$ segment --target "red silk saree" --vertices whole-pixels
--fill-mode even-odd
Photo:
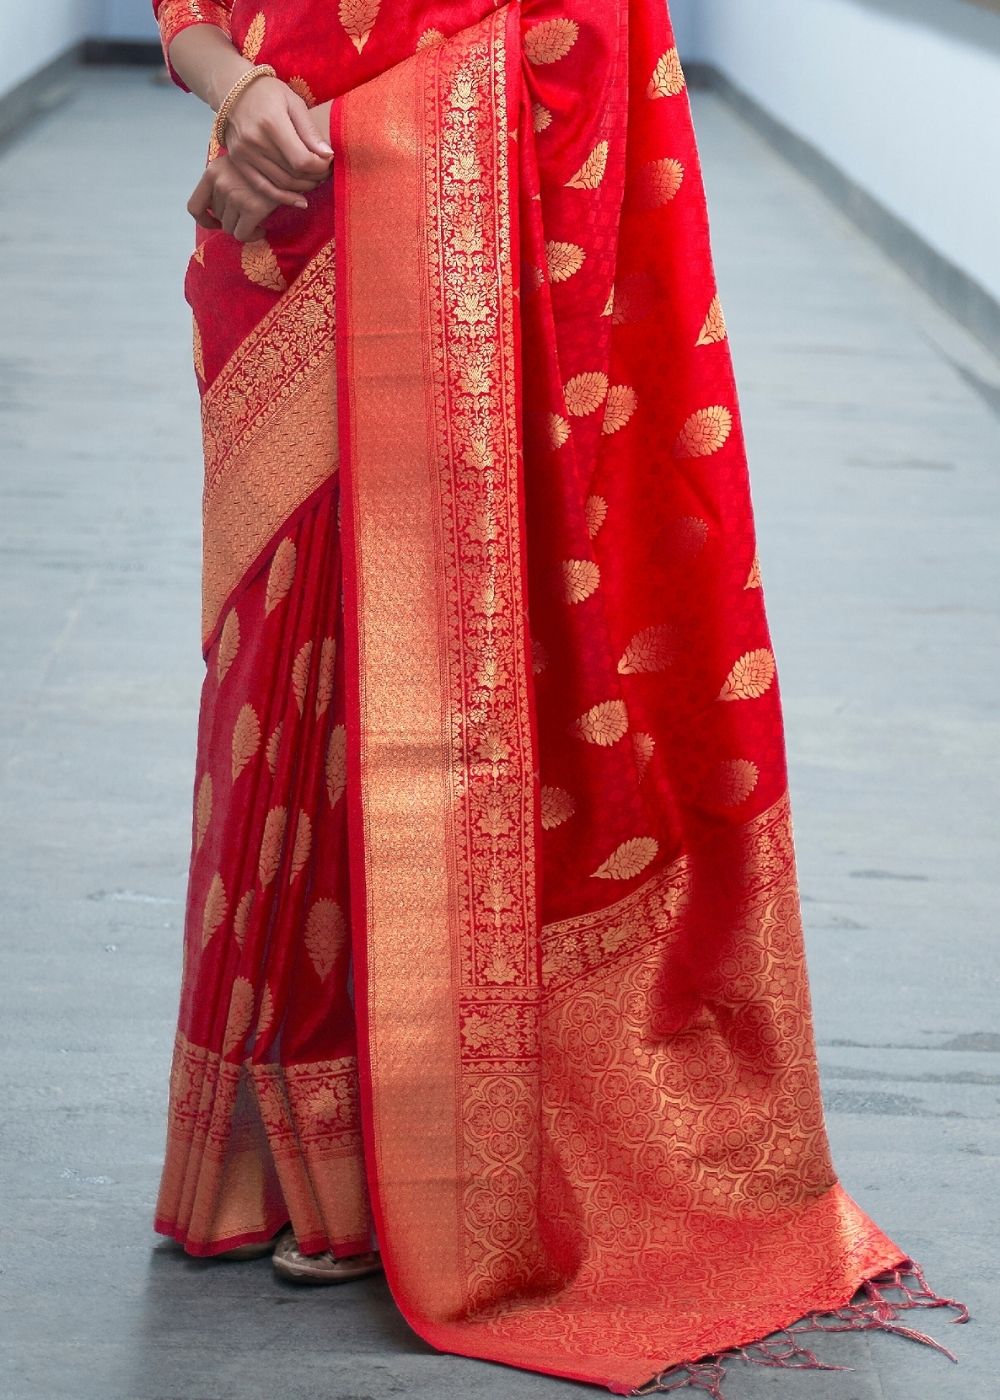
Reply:
[[[277,211],[258,244],[201,231],[187,275],[205,432],[203,684],[183,984],[157,1227],[200,1255],[267,1238],[290,1219],[303,1252],[360,1253],[375,1231],[394,1298],[413,1328],[436,1347],[631,1392],[717,1382],[706,1359],[791,1328],[789,1357],[814,1359],[793,1337],[811,1327],[894,1327],[899,1310],[944,1301],[902,1276],[911,1263],[839,1186],[828,1149],[817,1075],[791,829],[779,691],[763,602],[743,442],[684,79],[660,0],[271,0],[161,0],[164,42],[188,23],[214,22],[313,103],[333,99],[334,175],[301,210]]]

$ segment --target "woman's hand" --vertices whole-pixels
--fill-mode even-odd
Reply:
[[[280,79],[263,77],[256,80],[238,98],[228,118],[225,137],[228,155],[249,186],[259,194],[279,203],[302,205],[301,195],[313,189],[329,175],[333,152],[327,141],[319,135],[306,103]]]
[[[264,195],[248,181],[244,172],[227,155],[221,155],[209,164],[188,202],[188,209],[198,225],[209,230],[223,229],[241,242],[249,242],[264,237],[262,223],[284,200]],[[302,207],[307,207],[305,201],[301,200]]]

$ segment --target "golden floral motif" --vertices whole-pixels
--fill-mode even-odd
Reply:
[[[680,191],[685,175],[685,169],[681,162],[672,158],[663,158],[649,162],[640,169],[637,182],[638,197],[643,207],[649,209],[662,206],[672,201]]]
[[[554,829],[569,819],[576,810],[575,803],[571,795],[564,789],[554,786],[543,786],[540,791],[541,823],[544,830]]]
[[[257,1019],[256,1034],[260,1036],[268,1032],[271,1028],[275,1015],[275,1005],[274,998],[270,984],[265,983]]]
[[[551,111],[539,102],[535,102],[532,106],[532,121],[533,129],[537,135],[545,131],[551,126],[553,119],[553,115]]]
[[[300,810],[296,824],[295,835],[290,863],[289,878],[290,882],[295,880],[305,867],[310,855],[312,844],[312,826],[310,818],[305,810]]]
[[[247,765],[256,754],[261,742],[261,730],[259,718],[253,705],[248,702],[241,707],[234,726],[231,746],[232,778],[234,783]]]
[[[305,700],[308,684],[313,646],[313,642],[310,638],[300,648],[293,662],[291,679],[294,696],[300,715],[304,712]]]
[[[618,431],[627,425],[635,412],[638,400],[634,389],[627,385],[614,385],[608,391],[602,430],[604,434],[609,435]]]
[[[720,763],[713,774],[710,797],[727,807],[738,806],[748,798],[756,788],[759,778],[759,769],[756,763],[747,759],[730,759]]]
[[[195,851],[200,850],[211,819],[213,803],[213,784],[211,774],[205,771],[198,786],[196,801],[195,844]]]
[[[573,727],[575,733],[588,742],[604,747],[608,747],[619,741],[628,731],[628,713],[624,701],[618,699],[600,703],[589,710],[576,721]]]
[[[594,371],[575,375],[564,385],[564,396],[567,410],[571,416],[586,416],[596,411],[605,400],[609,389],[608,376],[602,372]]]
[[[678,95],[685,90],[685,78],[678,50],[674,47],[665,52],[657,63],[647,89],[647,97],[655,99]]]
[[[576,22],[567,18],[555,18],[535,25],[528,29],[524,36],[524,50],[529,62],[535,65],[547,65],[558,61],[568,54],[576,42],[580,29]]]
[[[194,366],[199,379],[203,384],[206,380],[202,337],[197,320],[192,317],[192,349]]]
[[[552,240],[546,243],[547,262],[550,280],[554,283],[560,283],[568,280],[581,269],[586,259],[586,251],[576,243]]]
[[[607,518],[608,506],[606,499],[602,495],[593,494],[587,497],[584,506],[584,516],[588,533],[591,539],[596,537]]]
[[[725,702],[759,698],[767,692],[775,679],[776,667],[773,653],[766,647],[747,652],[735,663],[720,692],[718,699]]]
[[[268,811],[262,836],[258,864],[258,873],[261,886],[265,888],[269,885],[276,875],[280,861],[287,816],[286,808],[282,806],[275,806]]]
[[[266,15],[262,12],[258,12],[254,17],[248,27],[242,48],[243,57],[255,64],[264,42],[266,33]]]
[[[381,0],[339,0],[339,17],[341,23],[359,54],[362,52],[370,36],[379,12]]]
[[[659,849],[658,841],[648,837],[636,837],[623,843],[592,873],[592,878],[627,880],[635,878],[655,859]]]
[[[567,420],[559,414],[551,413],[548,418],[548,433],[550,446],[556,450],[562,447],[568,440],[571,434],[571,427]]]
[[[744,589],[747,590],[761,588],[762,582],[759,555],[755,553]]]
[[[252,283],[266,289],[279,293],[286,290],[287,284],[273,249],[266,238],[242,243],[241,264],[243,272]]]
[[[319,978],[324,981],[331,973],[347,939],[347,923],[339,905],[333,898],[323,898],[314,902],[307,917],[303,936],[306,951]]]
[[[269,569],[265,595],[265,617],[269,615],[286,597],[294,580],[297,556],[295,543],[289,536],[281,541],[276,550]]]
[[[431,47],[444,41],[445,37],[442,31],[435,28],[429,28],[420,35],[416,45],[416,51],[420,51],[427,48]]]
[[[581,603],[594,594],[600,583],[600,569],[596,562],[589,560],[569,560],[562,563],[564,592],[565,600],[571,604]]]
[[[253,984],[246,977],[237,977],[233,982],[223,1046],[223,1054],[231,1054],[242,1047],[249,1032],[253,1017],[255,996]]]
[[[711,302],[707,315],[696,342],[697,347],[701,347],[718,343],[725,341],[728,333],[720,298],[717,294]]]
[[[733,428],[733,415],[729,409],[719,404],[698,411],[690,416],[680,432],[676,446],[677,455],[687,457],[698,457],[710,455],[720,450],[728,440]]]
[[[655,738],[645,731],[633,731],[632,736],[633,750],[640,783],[644,777],[655,750]]]
[[[276,774],[278,758],[283,730],[283,721],[279,721],[268,740],[265,752],[266,761],[272,777]]]
[[[296,93],[306,104],[310,108],[316,105],[316,99],[312,90],[308,82],[301,76],[296,75],[289,80],[288,85],[292,91]]]
[[[645,628],[633,637],[619,661],[617,671],[624,675],[646,674],[666,670],[676,658],[676,628],[666,623]]]
[[[327,637],[322,640],[318,677],[316,703],[316,717],[321,718],[328,708],[333,697],[336,650],[336,641],[334,637]]]
[[[213,877],[207,893],[202,922],[202,948],[206,947],[213,935],[225,920],[228,909],[228,900],[221,874],[217,872]]]
[[[346,788],[346,727],[342,724],[338,724],[331,731],[327,748],[326,765],[326,790],[331,807],[335,807]]]
[[[249,921],[255,894],[254,888],[250,888],[244,894],[240,900],[233,917],[233,925],[234,935],[238,946],[242,949],[244,945],[249,925]]]
[[[218,685],[222,683],[238,653],[240,644],[240,623],[237,611],[233,607],[227,614],[220,633],[216,657],[216,668]]]
[[[600,186],[605,176],[610,148],[608,140],[603,140],[597,144],[578,171],[566,183],[567,188],[587,190],[595,190]]]

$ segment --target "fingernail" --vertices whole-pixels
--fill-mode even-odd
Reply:
[[[333,148],[327,143],[322,141],[318,143],[318,148],[321,153],[325,155],[332,156],[334,155]]]
[[[296,201],[296,207],[303,209],[308,209],[308,202],[303,199]]]

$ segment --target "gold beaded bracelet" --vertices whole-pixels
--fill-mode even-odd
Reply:
[[[265,64],[254,66],[243,73],[230,90],[219,107],[213,127],[213,137],[219,146],[224,146],[227,123],[234,104],[242,94],[253,82],[262,77],[277,77],[276,70],[270,65]]]

